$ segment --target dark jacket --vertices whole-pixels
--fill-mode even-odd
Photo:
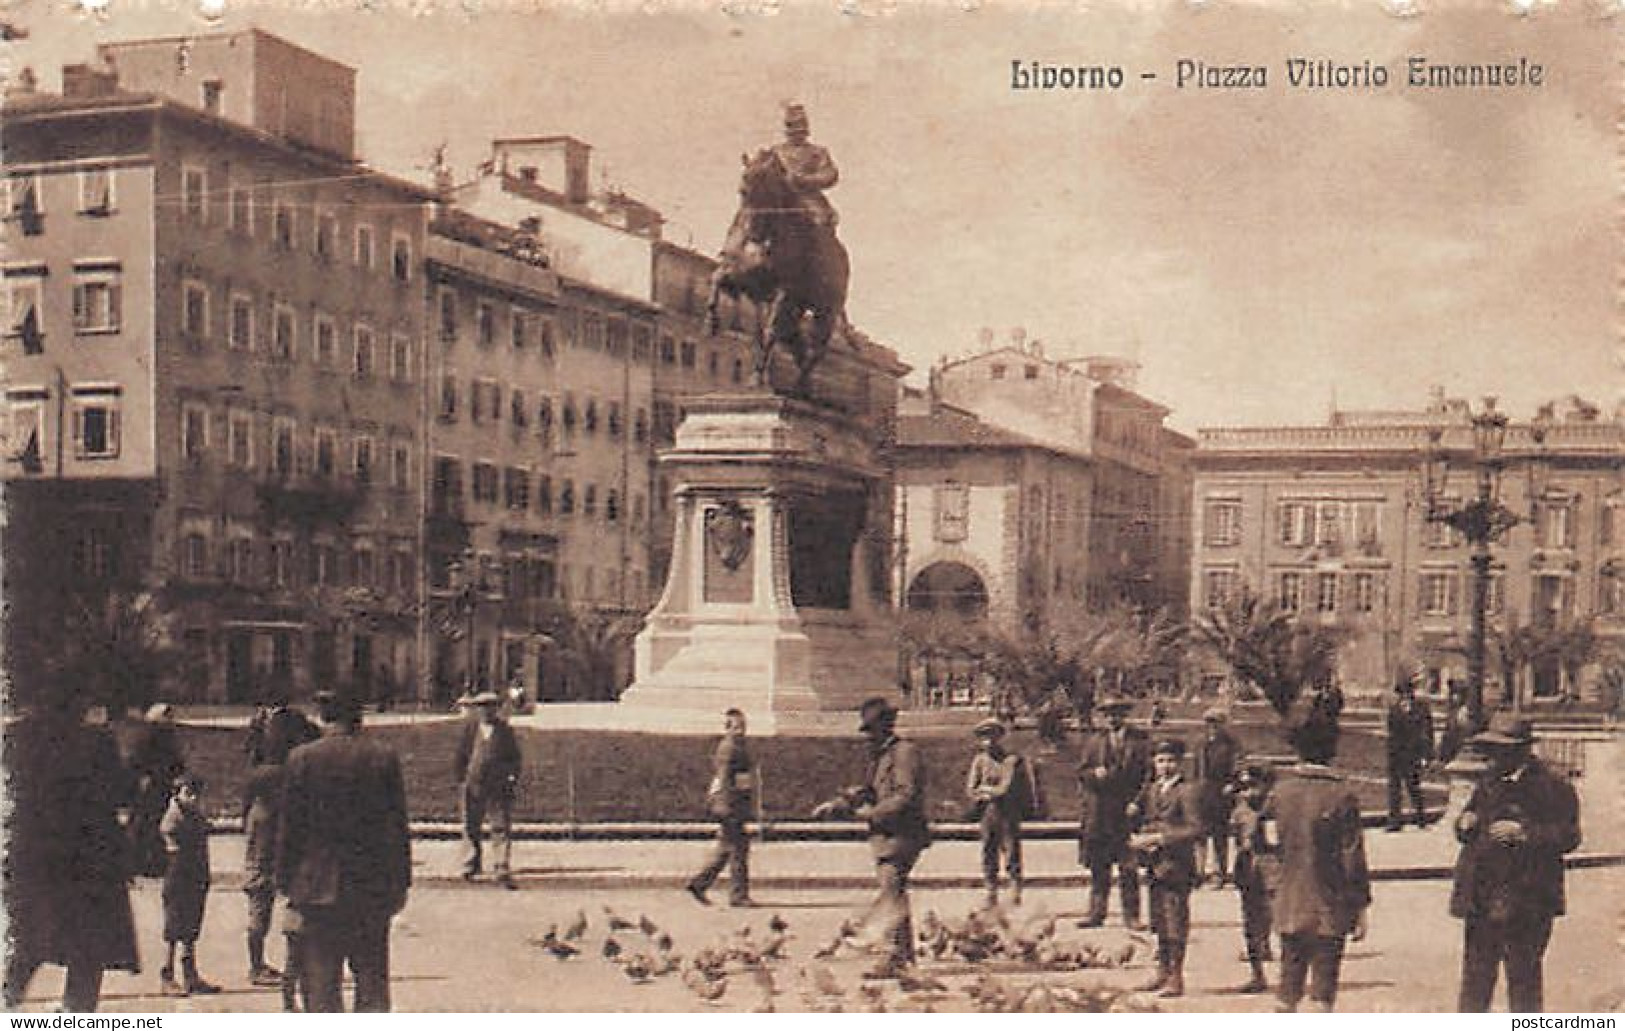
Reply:
[[[922,756],[913,743],[892,736],[871,756],[866,783],[873,799],[872,810],[868,818],[871,850],[877,859],[910,860],[929,845],[931,837],[925,810],[926,773]]]
[[[1113,748],[1109,740],[1110,731],[1103,729],[1092,733],[1081,746],[1078,772],[1081,786],[1080,849],[1082,861],[1092,865],[1093,858],[1117,857],[1124,848],[1130,829],[1127,807],[1136,797],[1148,778],[1150,769],[1150,748],[1148,736],[1139,728],[1125,727],[1122,748]],[[1096,767],[1105,767],[1108,772],[1104,779],[1096,778]]]
[[[1237,738],[1226,729],[1221,728],[1210,738],[1205,736],[1196,749],[1196,771],[1203,810],[1203,817],[1211,832],[1223,832],[1231,805],[1231,797],[1227,792],[1243,750]]]
[[[454,756],[454,777],[458,783],[487,797],[510,796],[515,792],[522,765],[522,759],[513,729],[506,720],[498,719],[491,724],[492,730],[482,768],[478,770],[470,770],[470,763],[474,759],[481,723],[478,719],[470,719],[464,727]]]
[[[1266,804],[1265,821],[1273,821],[1280,858],[1280,877],[1274,904],[1274,925],[1277,933],[1339,938],[1352,932],[1357,917],[1372,901],[1357,798],[1338,773],[1327,767],[1301,763],[1282,776]]]
[[[245,875],[244,890],[250,893],[274,892],[278,826],[280,819],[285,769],[282,765],[259,765],[252,769],[245,785],[243,799],[243,826],[245,842]]]
[[[1390,767],[1404,769],[1432,759],[1434,755],[1433,722],[1430,709],[1425,701],[1416,699],[1407,707],[1397,700],[1387,710],[1387,754]]]
[[[136,941],[127,885],[132,871],[127,839],[117,820],[116,809],[126,801],[128,784],[112,734],[58,715],[30,714],[5,730],[8,809],[6,846],[1,857],[11,950],[53,964],[87,961],[108,969],[138,970]]]
[[[1191,890],[1198,882],[1195,847],[1205,828],[1199,787],[1180,778],[1164,791],[1154,779],[1145,785],[1136,802],[1135,824],[1140,832],[1159,832],[1162,836],[1162,845],[1139,856],[1142,865],[1148,870],[1153,883],[1179,890]]]
[[[339,732],[294,750],[287,764],[276,868],[278,889],[296,909],[323,907],[372,915],[397,912],[404,905],[410,881],[410,851],[405,794],[400,763],[392,751],[356,732]]]
[[[1535,759],[1531,760],[1512,778],[1489,777],[1478,785],[1463,811],[1477,816],[1476,826],[1464,832],[1458,818],[1457,835],[1463,846],[1457,861],[1450,905],[1451,914],[1459,918],[1511,919],[1562,915],[1565,910],[1563,855],[1577,848],[1581,841],[1577,796],[1573,788]],[[1499,845],[1487,834],[1491,823],[1510,818],[1522,824],[1529,840],[1520,845]]]
[[[754,794],[753,771],[750,753],[743,740],[726,734],[719,742],[713,756],[713,775],[707,790],[707,806],[711,815],[718,818],[747,819],[751,812],[751,804]]]

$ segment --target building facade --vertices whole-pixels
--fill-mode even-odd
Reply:
[[[119,534],[82,546],[90,565],[128,567],[132,581],[161,591],[184,655],[187,696],[233,701],[343,680],[371,693],[395,691],[415,676],[422,338],[420,272],[429,194],[367,168],[350,154],[353,71],[253,31],[101,47],[100,66],[65,69],[63,94],[15,94],[7,98],[7,482],[26,498],[34,480],[53,480],[59,519],[79,526],[77,494],[100,487],[91,508],[107,511],[106,484],[116,481],[132,491]],[[27,573],[23,586],[43,583],[41,570]]]
[[[1334,414],[1325,426],[1203,429],[1194,455],[1196,520],[1189,605],[1196,614],[1213,609],[1243,585],[1301,617],[1340,627],[1349,635],[1339,657],[1339,678],[1351,693],[1381,696],[1397,671],[1415,665],[1425,670],[1430,691],[1437,695],[1466,676],[1472,581],[1467,542],[1443,523],[1429,520],[1422,465],[1436,431],[1457,463],[1443,497],[1447,508],[1475,495],[1466,407],[1438,396],[1426,411]],[[1521,519],[1495,547],[1488,606],[1492,637],[1504,637],[1523,627],[1590,625],[1601,640],[1625,643],[1625,605],[1621,604],[1622,537],[1620,515],[1625,499],[1625,427],[1581,410],[1559,412],[1538,444],[1531,422],[1513,422],[1507,437],[1499,500]],[[1595,693],[1600,671],[1594,662],[1576,671],[1551,658],[1512,672],[1523,698],[1541,702]],[[1492,640],[1487,672],[1491,702],[1503,696],[1502,672]],[[1210,687],[1224,681],[1222,670],[1210,669]]]

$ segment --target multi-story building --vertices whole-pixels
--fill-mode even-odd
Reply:
[[[243,702],[263,691],[342,681],[396,687],[414,678],[420,519],[421,263],[430,194],[361,165],[353,152],[354,71],[259,31],[102,45],[96,65],[65,68],[62,93],[16,92],[6,97],[5,385],[7,501],[22,518],[6,541],[15,603],[58,582],[123,583],[159,591],[185,650],[192,696]]]
[[[1404,412],[1337,412],[1322,426],[1203,429],[1194,455],[1196,520],[1189,603],[1196,614],[1216,607],[1243,585],[1302,617],[1343,627],[1350,637],[1339,655],[1339,676],[1350,692],[1381,694],[1396,671],[1415,662],[1425,668],[1434,694],[1465,678],[1472,584],[1468,547],[1448,525],[1428,519],[1422,465],[1437,432],[1459,462],[1471,449],[1466,405],[1437,396],[1427,410]],[[1488,599],[1491,628],[1499,635],[1535,623],[1591,622],[1602,638],[1625,642],[1625,425],[1601,419],[1593,407],[1576,404],[1559,413],[1538,444],[1531,423],[1513,423],[1507,436],[1499,500],[1523,520],[1496,546]],[[1538,662],[1519,678],[1524,695],[1543,700],[1593,691],[1598,670],[1583,670],[1577,683],[1556,659]],[[1476,494],[1471,466],[1461,463],[1447,489],[1446,508]],[[1492,700],[1500,696],[1500,666],[1492,653],[1488,666]],[[1207,675],[1218,684],[1225,674],[1215,667]]]
[[[984,334],[982,353],[938,365],[926,391],[906,398],[900,411],[897,474],[902,555],[896,585],[899,605],[912,610],[948,610],[986,618],[1007,630],[1039,626],[1052,619],[1123,603],[1137,609],[1182,611],[1189,538],[1177,521],[1190,509],[1184,438],[1161,425],[1169,410],[1133,392],[1133,365],[1109,357],[1054,361],[1023,338],[999,348]]]

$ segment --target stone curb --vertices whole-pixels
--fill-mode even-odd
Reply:
[[[687,873],[653,873],[629,871],[618,873],[517,873],[514,878],[521,890],[571,889],[684,890],[690,877]],[[753,875],[752,887],[791,890],[830,889],[836,890],[873,888],[874,882],[871,876],[850,874]],[[1453,866],[1419,865],[1372,869],[1370,878],[1375,882],[1447,880],[1453,876]],[[979,875],[937,875],[912,877],[910,886],[921,889],[979,889],[984,885]],[[491,891],[495,886],[487,876],[472,883],[455,874],[414,874],[414,886],[452,887]],[[1574,870],[1625,866],[1625,853],[1590,853],[1568,856],[1564,867]],[[1048,874],[1024,878],[1026,888],[1079,888],[1088,883],[1088,873],[1081,870],[1074,875]],[[240,871],[216,873],[211,886],[217,889],[240,889],[243,879]]]

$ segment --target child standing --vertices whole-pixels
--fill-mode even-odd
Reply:
[[[1239,989],[1243,994],[1257,994],[1269,990],[1263,964],[1271,959],[1270,939],[1271,933],[1270,898],[1279,863],[1267,833],[1264,815],[1274,779],[1271,766],[1254,763],[1246,766],[1237,776],[1237,799],[1230,818],[1230,827],[1236,847],[1234,882],[1240,896],[1246,954],[1252,972],[1251,979]]]
[[[161,994],[168,996],[218,993],[221,989],[200,977],[196,964],[196,942],[200,933],[210,881],[207,820],[201,811],[202,779],[193,774],[182,774],[174,781],[174,791],[159,826],[167,861],[162,890],[166,960],[161,972]],[[174,963],[177,944],[180,948],[182,979],[177,983]]]
[[[1141,990],[1158,992],[1166,998],[1184,995],[1183,967],[1190,930],[1190,894],[1198,880],[1195,847],[1203,834],[1202,807],[1197,788],[1184,782],[1180,769],[1186,746],[1180,739],[1167,739],[1158,743],[1153,754],[1152,780],[1144,787],[1138,801],[1130,807],[1129,816],[1141,826],[1128,842],[1149,874],[1151,923],[1158,940],[1159,974]]]
[[[1022,820],[1026,816],[1034,794],[1030,781],[1030,770],[1021,756],[1008,753],[1003,744],[1006,729],[999,720],[991,718],[979,722],[973,730],[978,747],[967,776],[966,791],[979,819],[983,874],[987,905],[997,904],[1001,854],[1011,883],[1011,902],[1020,906],[1022,891]]]

